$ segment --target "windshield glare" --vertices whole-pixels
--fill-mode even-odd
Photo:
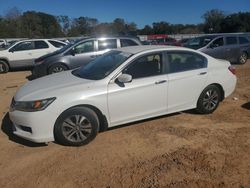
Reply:
[[[114,51],[112,50],[97,58],[85,66],[79,69],[72,71],[72,74],[78,77],[86,79],[95,80],[99,80],[104,78],[107,76],[130,57],[132,56],[132,54],[125,52],[118,51]]]

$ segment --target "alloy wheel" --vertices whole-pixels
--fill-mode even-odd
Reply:
[[[56,73],[64,71],[63,67],[54,67],[52,71],[52,75],[54,73]]]
[[[247,55],[248,54],[244,53],[240,56],[240,60],[239,58],[241,64],[244,64],[247,60]]]
[[[219,102],[219,95],[216,90],[213,90],[211,89],[207,91],[204,97],[203,101],[203,105],[205,109],[210,111],[214,109],[215,107],[216,109],[216,107]]]
[[[90,135],[92,131],[92,127],[90,122],[85,116],[81,115],[73,115],[64,120],[63,124],[62,125],[62,132],[65,138],[72,142],[81,142],[87,139]]]

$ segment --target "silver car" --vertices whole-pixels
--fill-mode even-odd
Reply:
[[[242,64],[246,63],[250,55],[250,42],[246,36],[242,35],[236,35],[230,34],[232,35],[225,35],[219,36],[214,39],[205,46],[199,49],[198,50],[211,56],[215,58],[228,60],[232,63],[237,63]]]
[[[35,60],[35,66],[32,72],[32,77],[35,78],[41,77],[46,75],[76,68],[87,64],[91,61],[107,52],[111,49],[113,49],[130,46],[136,46],[141,45],[140,41],[136,38],[126,37],[108,37],[102,38],[87,38],[66,46],[62,49],[53,53],[43,56]]]

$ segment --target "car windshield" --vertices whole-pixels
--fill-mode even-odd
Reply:
[[[130,57],[134,54],[113,50],[112,50],[97,58],[85,66],[79,69],[72,71],[72,74],[78,77],[85,79],[96,80],[100,80],[106,77],[107,76]]]
[[[61,53],[67,50],[73,46],[74,44],[75,43],[70,43],[66,45],[61,48],[55,52],[60,53]]]
[[[5,49],[9,49],[16,44],[17,41],[10,41],[12,42],[8,42],[10,43],[3,48]]]

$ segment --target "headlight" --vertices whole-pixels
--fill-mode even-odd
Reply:
[[[50,98],[46,99],[31,101],[15,101],[13,98],[11,104],[10,111],[18,110],[21,111],[32,112],[37,111],[41,111],[48,107],[56,98],[54,97],[55,98]]]

